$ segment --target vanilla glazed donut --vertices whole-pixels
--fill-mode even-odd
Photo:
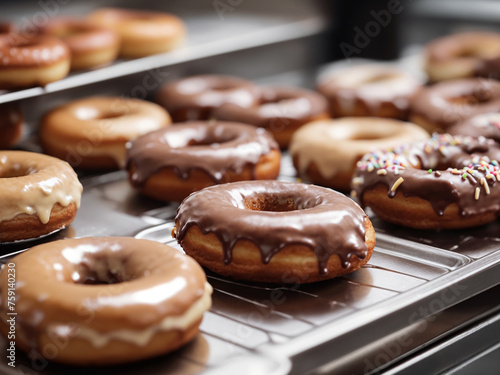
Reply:
[[[411,98],[419,91],[422,85],[415,77],[397,68],[376,64],[363,64],[336,71],[322,79],[318,86],[318,91],[328,99],[330,106],[330,112],[333,117],[355,116],[368,116],[394,118],[404,120],[408,118]]]
[[[177,212],[173,234],[183,249],[203,266],[217,273],[234,279],[278,283],[308,283],[331,278],[354,271],[369,261],[375,244],[375,232],[368,217],[355,202],[341,194],[329,189],[306,184],[276,181],[249,181],[213,186],[192,194],[182,202]]]
[[[171,121],[169,114],[161,107],[153,103],[137,99],[114,97],[92,97],[73,101],[52,110],[44,116],[40,125],[39,136],[42,147],[46,153],[67,161],[74,166],[85,169],[114,169],[125,166],[126,150],[126,143],[139,136],[169,125]]]
[[[107,28],[95,25],[87,21],[68,18],[57,18],[50,20],[48,24],[41,28],[41,33],[61,38],[62,41],[67,44],[71,54],[71,70],[77,70],[93,68],[110,63],[116,59],[119,51],[120,40],[117,34],[113,31]]]
[[[464,79],[441,82],[429,87],[423,89],[413,98],[411,108],[410,121],[421,126],[430,132],[437,131],[446,132],[448,127],[473,116],[484,113],[496,112],[500,111],[500,82],[478,78],[471,78],[469,79]]]
[[[168,110],[174,122],[179,122],[199,120],[210,120],[213,116],[212,111],[226,103],[232,103],[245,108],[255,105],[260,97],[260,90],[256,85],[249,81],[236,77],[220,75],[198,75],[177,80],[164,84],[157,93],[155,101]]]
[[[186,37],[186,31],[185,26],[182,20],[176,16],[168,13],[143,11],[115,8],[101,8],[91,13],[87,18],[91,22],[104,27],[110,28],[119,34],[121,40],[120,53],[120,57],[131,58],[137,58],[166,52],[178,47],[183,43]]]
[[[291,87],[263,87],[260,102],[253,106],[245,107],[232,103],[226,103],[221,105],[213,111],[213,117],[222,121],[233,121],[250,124],[258,127],[262,127],[271,132],[281,148],[287,148],[294,132],[306,123],[316,120],[329,118],[327,101],[320,95],[312,91],[304,89]]]
[[[475,137],[480,136],[493,139],[498,143],[500,143],[500,113],[487,113],[474,116],[454,125],[447,129],[447,133],[454,135],[463,135]]]
[[[17,104],[8,103],[6,104],[0,104],[0,149],[10,148],[16,145],[20,139],[22,135],[23,123],[24,119],[23,114],[20,108]]]
[[[248,125],[236,123],[212,121],[208,122],[193,122],[181,123],[141,136],[130,144],[128,150],[127,167],[131,184],[142,193],[156,199],[164,201],[181,201],[193,192],[215,184],[245,180],[277,179],[279,172],[281,155],[277,144],[267,131]]]
[[[29,36],[13,33],[0,36],[0,89],[13,89],[29,87],[38,85],[43,86],[66,77],[70,69],[70,53],[67,45],[57,38],[45,35]]]
[[[205,274],[199,265],[181,252],[166,245],[152,241],[117,237],[99,237],[61,240],[36,246],[12,259],[0,272],[0,315],[2,319],[0,330],[6,338],[9,331],[7,320],[10,316],[8,293],[10,270],[15,269],[16,347],[26,352],[50,361],[76,365],[107,365],[135,361],[163,354],[176,349],[188,342],[196,335],[204,312],[210,308],[212,287],[206,282]]]
[[[487,77],[493,75],[497,77],[500,73],[500,66],[498,63],[500,60],[500,34],[491,32],[464,32],[445,36],[432,41],[425,47],[425,52],[424,68],[431,82],[435,82],[453,79],[466,78],[479,75]]]
[[[362,207],[370,207],[376,215],[388,222],[419,229],[435,229],[440,228],[449,229],[475,227],[495,220],[500,212],[500,188],[498,180],[500,176],[500,147],[493,140],[482,137],[452,136],[448,134],[435,134],[430,140],[401,146],[390,150],[373,152],[364,156],[359,163],[352,183],[353,195],[357,197]]]
[[[293,159],[294,165],[300,176],[304,177],[314,183],[340,190],[349,190],[352,176],[356,168],[356,163],[361,159],[363,155],[373,150],[389,148],[400,144],[429,138],[429,134],[419,126],[397,120],[365,117],[346,117],[332,120],[321,120],[310,123],[299,129],[294,135],[290,144],[289,152]]]
[[[30,152],[18,151],[0,151],[0,242],[11,242],[19,240],[35,238],[51,233],[68,225],[72,222],[80,205],[82,186],[72,168],[65,162],[49,156]]]

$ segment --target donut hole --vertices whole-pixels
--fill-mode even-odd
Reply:
[[[474,94],[455,97],[453,97],[448,99],[450,103],[457,105],[475,105],[489,102],[490,100],[490,95],[489,95],[485,92]]]
[[[102,111],[92,107],[80,107],[75,113],[75,115],[78,119],[86,121],[97,120],[113,119],[121,117],[127,113],[123,110],[114,110]]]
[[[75,284],[90,285],[106,285],[117,284],[121,283],[125,281],[119,273],[114,273],[108,270],[107,275],[103,275],[98,273],[94,271],[88,270],[88,272],[83,273],[79,271],[79,279],[73,279]]]
[[[231,141],[235,139],[235,137],[231,137],[227,136],[228,137],[210,137],[198,140],[196,139],[191,139],[187,142],[186,146],[190,147],[193,146],[209,146],[226,143]]]
[[[393,74],[389,74],[387,73],[385,74],[380,74],[372,76],[368,78],[363,81],[363,84],[369,84],[378,83],[392,79],[394,79],[395,78]]]
[[[134,277],[132,273],[128,270],[124,261],[120,259],[96,258],[93,259],[85,257],[81,262],[75,265],[75,268],[71,276],[71,281],[76,284],[93,285],[101,285],[116,284],[132,280]]]
[[[286,212],[299,210],[309,208],[305,206],[308,204],[298,204],[296,200],[293,196],[289,196],[278,194],[266,193],[256,195],[248,196],[244,198],[243,202],[245,209],[256,211],[279,212]]]
[[[23,177],[34,174],[38,171],[37,169],[33,167],[23,166],[10,166],[6,167],[0,168],[0,178],[14,178]]]

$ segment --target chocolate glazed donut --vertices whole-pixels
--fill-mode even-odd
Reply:
[[[442,228],[446,229],[463,228],[478,226],[495,220],[500,212],[500,188],[499,184],[500,172],[498,160],[500,160],[500,147],[491,139],[435,134],[430,140],[401,146],[390,150],[373,152],[365,155],[358,165],[352,184],[354,191],[353,195],[357,197],[363,207],[369,206],[380,217],[388,222],[419,229],[431,229]]]
[[[472,117],[453,126],[448,129],[448,133],[453,135],[480,136],[493,139],[498,143],[500,143],[500,113],[488,113],[486,114],[482,114]]]
[[[208,120],[213,116],[212,111],[216,108],[226,103],[231,103],[243,108],[246,108],[255,104],[258,100],[260,96],[260,89],[252,83],[246,80],[235,77],[219,75],[198,75],[174,81],[163,85],[156,96],[156,102],[168,110],[174,122],[179,122],[195,120]]]
[[[129,145],[127,167],[131,184],[144,194],[163,201],[180,201],[193,192],[212,185],[227,182],[256,179],[274,179],[278,177],[281,157],[278,146],[272,137],[266,130],[243,124],[226,122],[204,122],[200,121],[180,124],[144,135]]]
[[[410,121],[415,123],[423,127],[430,132],[438,130],[442,131],[446,131],[448,127],[456,123],[476,115],[484,113],[496,112],[500,111],[500,82],[478,78],[470,78],[441,82],[432,86],[423,89],[414,97],[411,108]]]
[[[332,278],[358,269],[370,259],[375,243],[375,233],[369,219],[356,203],[343,195],[332,190],[311,185],[278,181],[249,181],[220,185],[204,189],[189,196],[178,209],[173,233],[184,250],[201,264],[217,273],[237,279],[263,282],[284,283],[307,283]]]
[[[235,121],[245,123],[264,128],[273,133],[274,136],[281,148],[287,148],[294,132],[303,125],[312,121],[322,119],[326,119],[330,117],[328,111],[328,103],[326,99],[319,94],[309,90],[289,87],[267,87],[263,89],[262,96],[259,103],[253,106],[243,107],[234,103],[227,103],[220,106],[212,113],[216,119],[224,121]]]

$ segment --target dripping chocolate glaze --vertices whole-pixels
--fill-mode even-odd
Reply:
[[[328,102],[324,97],[317,93],[310,90],[290,87],[266,87],[262,89],[262,96],[260,102],[256,105],[245,108],[235,103],[227,103],[220,106],[213,111],[213,117],[219,120],[236,121],[270,129],[273,131],[279,131],[287,128],[292,129],[314,119],[326,117],[328,113]]]
[[[352,254],[363,260],[367,254],[367,246],[365,242],[365,223],[366,215],[357,204],[343,195],[332,190],[311,185],[278,181],[247,181],[214,186],[195,193],[185,199],[178,209],[176,220],[176,237],[181,246],[188,230],[193,225],[197,225],[204,234],[213,233],[218,237],[223,249],[224,263],[229,264],[232,259],[232,251],[236,243],[241,240],[252,241],[260,250],[262,262],[266,265],[275,254],[288,245],[303,245],[309,247],[317,256],[320,275],[325,273],[328,260],[331,255],[338,255],[343,267],[349,267]]]
[[[480,171],[475,172],[476,177],[464,179],[462,175],[453,174],[446,168],[455,168],[460,169],[469,164],[473,152],[485,155],[495,160],[500,160],[500,149],[493,140],[481,137],[467,144],[461,144],[454,146],[447,146],[444,154],[438,150],[434,150],[428,153],[416,144],[410,149],[408,159],[417,159],[420,164],[420,169],[409,167],[399,170],[398,174],[388,170],[386,175],[377,175],[377,168],[371,171],[356,169],[355,178],[360,178],[362,182],[358,184],[353,183],[353,189],[363,208],[365,205],[363,199],[364,192],[379,184],[386,186],[388,190],[388,196],[392,198],[399,192],[406,196],[416,196],[428,201],[438,216],[442,216],[447,206],[453,203],[458,205],[461,215],[466,216],[490,212],[500,212],[500,184],[491,179],[485,179],[490,188],[490,195],[486,194],[480,182],[481,178],[486,175]],[[395,191],[391,191],[392,187],[401,176],[404,180]],[[480,187],[482,191],[478,200],[475,199],[475,187]],[[428,169],[440,170],[440,173],[429,173]]]
[[[251,82],[236,77],[217,75],[200,75],[182,79],[163,85],[156,97],[156,102],[168,110],[174,122],[194,120],[209,120],[214,109],[226,103],[232,103],[244,108],[254,105],[258,100],[260,96],[260,89]]]
[[[236,123],[209,121],[211,122],[189,122],[168,127],[149,133],[134,140],[128,150],[127,165],[133,164],[135,172],[131,177],[132,185],[141,186],[148,178],[162,169],[172,167],[179,178],[184,179],[188,178],[192,170],[198,169],[204,171],[217,183],[224,182],[225,174],[227,170],[239,173],[249,164],[254,169],[260,157],[278,149],[277,143],[267,131],[248,125]]]
[[[429,87],[424,88],[417,93],[412,101],[411,112],[414,114],[419,115],[445,128],[465,119],[479,114],[500,111],[500,82],[476,78],[469,78],[442,82]]]

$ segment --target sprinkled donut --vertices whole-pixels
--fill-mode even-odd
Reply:
[[[70,69],[70,53],[67,45],[57,38],[45,35],[29,36],[19,34],[11,33],[7,35],[0,36],[0,89],[10,89],[30,87],[38,85],[43,86],[63,78],[67,75]]]
[[[135,361],[163,354],[176,349],[188,342],[196,335],[204,312],[210,308],[212,287],[206,282],[205,273],[197,263],[177,250],[161,243],[131,238],[108,237],[61,240],[36,246],[12,259],[0,272],[0,331],[6,338],[9,331],[9,297],[11,269],[15,270],[16,347],[39,358],[72,365],[107,365]]]
[[[488,113],[474,116],[448,128],[447,133],[454,135],[481,136],[493,139],[500,144],[500,113]]]
[[[202,265],[217,273],[236,279],[278,283],[308,283],[333,278],[356,270],[369,261],[375,244],[375,233],[368,217],[355,202],[343,195],[332,190],[312,185],[278,181],[245,181],[213,186],[194,193],[184,200],[177,212],[173,234],[184,250]]]
[[[453,228],[475,227],[495,220],[500,212],[500,188],[498,180],[500,176],[500,147],[493,140],[482,137],[454,136],[447,134],[435,134],[430,140],[401,146],[393,149],[366,154],[358,164],[356,172],[352,182],[353,192],[363,208],[369,206],[381,218],[389,222],[418,229]]]

